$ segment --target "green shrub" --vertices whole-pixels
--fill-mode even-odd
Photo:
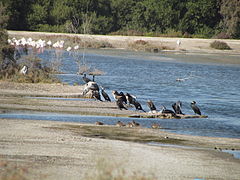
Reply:
[[[167,29],[164,34],[165,37],[182,37],[183,35],[181,31],[177,31],[173,29]]]
[[[211,43],[210,46],[212,48],[222,50],[231,50],[230,46],[226,43],[222,41],[215,41]]]
[[[60,33],[64,33],[66,32],[66,28],[65,25],[53,25],[43,24],[39,24],[35,30],[43,32],[53,32]]]
[[[132,43],[130,43],[129,42],[128,47],[133,50],[140,51],[152,52],[156,53],[162,50],[173,50],[169,47],[164,45],[156,45],[151,43],[147,41],[141,40],[137,40]]]

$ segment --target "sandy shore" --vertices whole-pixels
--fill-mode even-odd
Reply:
[[[211,148],[184,148],[157,146],[131,142],[89,137],[81,135],[81,128],[88,127],[93,128],[97,126],[85,125],[74,123],[68,123],[44,121],[18,120],[0,119],[0,139],[1,143],[0,150],[0,177],[7,173],[11,177],[12,171],[19,172],[20,176],[26,177],[28,179],[85,179],[89,176],[93,179],[100,179],[100,173],[104,174],[102,180],[114,174],[119,177],[132,177],[127,179],[135,179],[142,177],[153,179],[193,179],[197,178],[208,179],[238,179],[240,175],[239,169],[240,165],[240,160],[235,159],[230,155]],[[210,138],[194,137],[195,140],[188,139],[192,142],[199,140],[205,144],[212,146],[219,143],[223,143],[228,146],[239,146],[239,140],[219,138]],[[150,134],[158,134],[159,138],[166,135],[166,133],[138,128],[136,129],[131,129],[132,132],[139,131],[147,136]],[[171,138],[189,138],[186,136],[180,136],[172,134],[167,134]],[[71,126],[76,126],[75,131],[68,127]]]
[[[99,177],[103,174],[103,180],[110,176],[127,177],[126,179],[136,179],[142,177],[153,179],[193,179],[197,178],[208,179],[239,179],[240,175],[240,160],[227,153],[222,152],[221,150],[228,149],[240,150],[240,140],[228,138],[216,138],[180,135],[165,132],[158,129],[134,128],[130,128],[110,126],[100,126],[85,124],[44,121],[14,119],[0,119],[0,179],[7,179],[15,175],[29,179],[102,179]],[[14,83],[0,82],[0,112],[4,113],[8,111],[31,111],[73,113],[79,114],[112,115],[119,116],[133,112],[129,111],[121,111],[117,109],[114,103],[100,102],[86,100],[80,101],[69,100],[65,101],[54,99],[48,99],[28,98],[32,96],[51,96],[55,94],[66,96],[75,95],[82,92],[82,86],[72,86],[57,84],[18,84]],[[169,146],[149,145],[150,141],[162,144],[170,144],[178,146]]]

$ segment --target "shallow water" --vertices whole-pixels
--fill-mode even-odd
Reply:
[[[106,73],[101,76],[97,76],[95,79],[98,84],[106,88],[106,91],[110,94],[112,90],[127,92],[136,96],[146,111],[147,109],[146,102],[149,98],[154,102],[158,109],[163,105],[170,109],[172,104],[180,99],[183,104],[182,112],[188,114],[193,114],[190,105],[191,101],[196,101],[203,114],[208,115],[208,119],[190,119],[172,120],[168,119],[164,120],[160,119],[137,119],[143,124],[149,127],[150,122],[158,122],[164,127],[174,132],[186,134],[207,136],[228,137],[240,138],[240,116],[239,112],[240,108],[240,65],[236,65],[217,63],[209,63],[206,61],[201,61],[200,63],[194,62],[194,55],[193,61],[189,62],[189,57],[187,62],[184,61],[184,56],[174,57],[159,53],[142,53],[125,51],[107,50],[88,50],[86,56],[85,61],[90,67],[100,69]],[[66,74],[57,75],[61,80],[69,84],[79,83],[83,84],[80,76],[76,75],[77,67],[74,57],[81,57],[81,51],[79,55],[63,51],[61,56],[62,62],[61,70]],[[78,116],[78,117],[67,115],[68,121],[72,121],[89,122],[95,121],[99,118],[102,121],[107,118],[108,124],[115,123],[116,118],[109,117],[92,117]],[[39,55],[45,62],[49,62],[52,58],[53,50],[48,50]],[[56,114],[59,120],[64,120],[64,115]],[[185,81],[179,82],[175,80],[178,78],[187,78]],[[43,113],[42,119],[48,119]],[[207,58],[207,56],[202,56],[202,58]]]
[[[165,144],[153,142],[149,142],[151,143],[147,143],[147,144],[155,146],[170,147],[185,149],[202,149],[204,150],[208,148],[199,148],[188,146],[177,145],[169,144]],[[240,151],[238,150],[222,150],[222,151],[230,154],[233,155],[234,158],[240,159]]]

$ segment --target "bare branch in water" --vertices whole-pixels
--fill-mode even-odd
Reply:
[[[104,74],[106,73],[98,69],[95,68],[87,74],[92,75],[99,76]]]

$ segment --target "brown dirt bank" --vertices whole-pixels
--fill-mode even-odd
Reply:
[[[240,55],[240,40],[223,39],[219,41],[225,41],[233,50],[217,50],[210,47],[210,43],[211,43],[217,39],[205,39],[183,38],[174,38],[156,37],[152,37],[130,36],[118,36],[96,35],[89,35],[77,34],[55,33],[38,32],[16,31],[8,31],[10,37],[23,37],[27,38],[30,37],[34,38],[53,37],[59,38],[60,37],[77,37],[81,39],[85,40],[89,42],[107,42],[111,44],[115,48],[121,48],[125,49],[129,47],[129,43],[130,44],[138,40],[142,40],[150,43],[157,46],[165,46],[173,52],[194,53],[208,53],[219,54]],[[178,39],[181,41],[181,45],[178,47],[176,43]]]
[[[239,139],[197,137],[177,135],[156,130],[137,128],[120,128],[109,126],[98,126],[85,124],[43,121],[21,120],[0,119],[0,179],[7,179],[6,177],[17,179],[19,176],[28,179],[87,179],[85,174],[90,174],[91,179],[105,179],[114,175],[120,177],[132,177],[124,179],[141,179],[138,177],[144,177],[150,179],[193,179],[197,178],[210,179],[238,179],[240,175],[239,169],[240,165],[240,160],[235,159],[230,155],[213,149],[214,146],[223,145],[229,148],[234,147],[239,148]],[[117,134],[110,135],[111,132],[118,132],[117,136],[132,139],[137,138],[141,139],[148,138],[148,141],[155,140],[164,140],[165,135],[172,139],[184,142],[188,145],[198,144],[198,147],[213,147],[210,149],[181,148],[173,147],[153,146],[145,144],[115,140]],[[106,135],[108,132],[110,138],[105,139],[101,138],[95,138],[101,133]]]

